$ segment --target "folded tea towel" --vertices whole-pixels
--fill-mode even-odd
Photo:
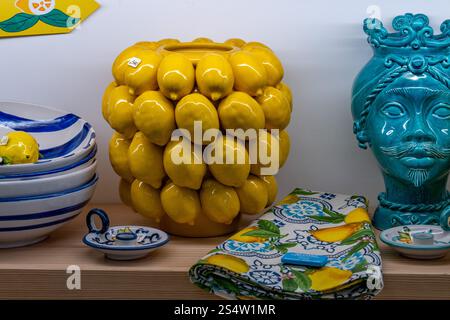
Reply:
[[[228,299],[367,299],[379,293],[383,285],[381,271],[381,257],[367,211],[367,200],[361,196],[349,196],[330,193],[316,192],[298,188],[269,210],[259,219],[246,228],[237,233],[211,251],[191,268],[189,274],[192,282],[205,290]],[[308,267],[283,264],[280,259],[287,252],[328,256],[328,261],[324,267]]]

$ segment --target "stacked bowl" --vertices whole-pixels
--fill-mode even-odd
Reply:
[[[52,232],[77,216],[89,201],[94,193],[97,180],[96,169],[97,164],[95,158],[97,150],[94,131],[90,124],[76,115],[39,106],[14,102],[0,102],[0,139],[14,131],[23,131],[33,136],[39,146],[39,160],[34,163],[0,165],[0,248],[18,247],[33,244],[43,240]]]

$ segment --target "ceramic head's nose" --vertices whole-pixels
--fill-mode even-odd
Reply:
[[[422,125],[422,127],[418,127],[414,128],[411,132],[406,135],[405,140],[408,142],[421,142],[419,143],[432,142],[430,143],[436,142],[436,138],[435,137],[427,126],[423,127]]]

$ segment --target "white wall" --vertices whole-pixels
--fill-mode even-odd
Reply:
[[[350,108],[351,85],[355,75],[372,55],[361,26],[370,5],[377,5],[386,24],[396,15],[408,12],[428,14],[435,27],[450,16],[450,0],[354,0],[350,1],[244,0],[101,0],[102,7],[76,31],[69,35],[43,36],[0,40],[0,99],[11,99],[56,107],[78,114],[92,123],[98,134],[101,181],[94,200],[104,202],[117,202],[118,198],[116,189],[117,179],[110,168],[107,153],[107,144],[111,131],[101,117],[100,104],[103,90],[112,79],[111,64],[121,50],[137,41],[174,37],[186,41],[202,35],[220,41],[235,37],[267,43],[278,54],[286,70],[285,80],[294,90],[295,108],[289,130],[293,143],[290,159],[279,175],[280,196],[297,186],[326,191],[365,194],[375,203],[377,193],[383,189],[383,183],[375,161],[370,152],[358,149],[353,135]]]

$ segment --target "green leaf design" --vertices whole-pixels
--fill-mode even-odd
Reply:
[[[343,218],[339,217],[321,216],[317,215],[312,215],[308,218],[314,219],[318,221],[329,222],[327,223],[337,224],[342,222],[343,220]]]
[[[294,243],[281,243],[272,246],[273,248],[274,249],[284,254],[288,252],[288,248],[294,247],[298,244]]]
[[[247,232],[241,236],[251,236],[265,238],[265,239],[272,238],[278,238],[281,236],[277,233],[275,233],[270,231],[258,229],[254,230]]]
[[[0,29],[4,31],[5,32],[14,33],[23,31],[28,29],[34,26],[39,20],[39,16],[32,15],[24,13],[18,13],[9,19],[4,21],[0,22]]]
[[[353,272],[351,273],[356,273],[365,271],[367,268],[367,262],[365,259],[363,260],[356,265],[351,271]]]
[[[366,229],[362,229],[354,233],[342,241],[341,240],[341,245],[348,245],[356,242],[367,236],[372,237],[373,237],[373,234],[371,230]]]
[[[280,234],[280,230],[278,226],[274,225],[276,224],[271,221],[267,220],[259,220],[258,223],[258,227],[263,230],[269,231],[275,233]]]
[[[366,241],[361,241],[352,248],[347,254],[344,258],[343,260],[344,262],[350,258],[354,253],[358,252],[363,249],[368,245],[371,243]]]
[[[302,272],[295,270],[291,270],[292,274],[295,276],[295,280],[298,286],[298,288],[304,292],[308,291],[310,289],[312,282],[311,284],[311,279],[305,274]]]
[[[327,208],[323,208],[324,213],[325,213],[331,217],[341,218],[343,222],[344,218],[345,220],[345,215],[342,214],[328,209]]]
[[[81,19],[72,17],[57,9],[55,9],[50,12],[44,15],[40,16],[40,20],[45,23],[52,26],[64,28],[70,28],[76,25],[80,20]]]
[[[220,252],[223,250],[219,249],[216,248],[208,252],[208,254],[217,253],[215,252]]]
[[[287,291],[294,292],[296,291],[298,287],[297,283],[295,279],[283,279],[282,281],[282,285],[283,289]]]

